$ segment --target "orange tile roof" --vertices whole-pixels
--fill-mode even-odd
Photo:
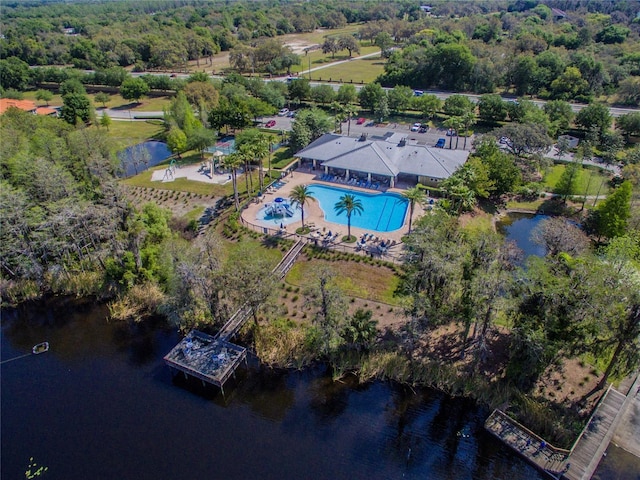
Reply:
[[[39,115],[48,115],[57,114],[57,110],[54,109],[49,107],[37,107],[36,110],[36,114]]]
[[[25,111],[31,112],[35,110],[36,108],[35,102],[27,100],[18,100],[2,98],[0,101],[0,114],[3,114],[8,108],[13,107],[18,108]]]

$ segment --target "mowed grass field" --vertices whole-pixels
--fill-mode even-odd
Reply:
[[[130,109],[134,112],[139,111],[143,112],[154,111],[161,111],[170,104],[171,96],[151,97],[143,97],[138,104],[132,102],[124,99],[118,94],[110,94],[110,99],[105,104],[106,108],[128,110]],[[36,100],[36,91],[29,91],[24,93],[24,99],[35,101],[37,106],[44,106],[46,103],[42,101]],[[63,102],[60,94],[54,94],[53,99],[49,102],[49,106],[62,106]],[[95,101],[95,93],[91,93],[87,95],[95,108],[103,108],[103,104]]]
[[[109,135],[114,141],[118,150],[137,144],[149,139],[161,139],[164,132],[164,128],[160,121],[155,120],[143,121],[121,121],[113,120],[108,131]],[[95,128],[105,128],[96,126]]]
[[[599,169],[593,168],[582,168],[579,172],[576,191],[576,195],[586,195],[590,196],[601,195],[607,195],[609,192],[608,182],[610,178],[609,174],[602,173]],[[553,192],[560,178],[566,169],[566,165],[562,164],[556,164],[545,174],[543,181],[544,188],[549,192]]]
[[[364,59],[355,59],[346,63],[328,67],[327,68],[311,72],[311,79],[319,81],[331,81],[361,83],[371,83],[375,81],[378,76],[384,73],[384,62],[378,56]]]
[[[326,267],[335,268],[338,274],[336,280],[337,284],[346,295],[384,303],[392,305],[400,305],[400,298],[394,295],[400,281],[399,277],[390,269],[362,263],[352,262],[340,262],[336,264],[327,260],[314,259],[298,261],[287,275],[286,282],[296,286],[305,287],[309,281],[320,268]]]

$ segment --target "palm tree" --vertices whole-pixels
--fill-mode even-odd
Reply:
[[[409,233],[411,233],[412,225],[412,220],[414,209],[416,203],[421,203],[425,201],[426,197],[423,186],[419,184],[414,187],[407,190],[403,193],[403,197],[409,201],[410,212],[409,225]]]
[[[349,319],[347,325],[343,328],[342,336],[349,345],[355,348],[358,352],[362,350],[368,350],[369,346],[373,343],[377,335],[377,320],[372,319],[372,311],[368,310],[358,309],[353,316]]]
[[[296,185],[292,190],[289,197],[294,204],[300,205],[301,209],[302,228],[306,227],[305,226],[304,219],[304,206],[307,201],[314,198],[307,185]]]
[[[339,198],[341,199],[335,204],[334,208],[337,214],[340,215],[346,212],[347,217],[348,233],[348,238],[351,239],[350,228],[351,218],[352,214],[361,214],[364,210],[361,200],[355,198],[355,196],[351,194],[346,194]]]
[[[231,170],[232,181],[236,211],[239,211],[240,208],[237,184],[237,170],[239,166],[243,163],[243,157],[238,153],[233,153],[223,158],[222,164],[226,168]]]
[[[270,155],[270,136],[264,133],[260,133],[252,147],[253,153],[258,163],[259,169],[259,185],[260,191],[264,191],[264,179],[263,164],[263,160],[265,156]]]
[[[469,128],[476,123],[476,116],[474,111],[470,111],[472,112],[466,112],[463,116],[463,120],[465,131],[465,136],[463,149],[466,150],[467,143],[467,139],[469,135]]]
[[[238,148],[237,152],[240,159],[243,164],[244,162],[244,169],[246,189],[247,195],[250,197],[253,191],[253,181],[250,169],[250,164],[254,157],[252,146],[251,144],[243,144]]]
[[[350,129],[351,121],[352,117],[358,113],[358,111],[354,105],[353,104],[349,104],[345,106],[345,112],[347,116],[348,124],[348,131],[347,136],[351,135],[350,134]]]

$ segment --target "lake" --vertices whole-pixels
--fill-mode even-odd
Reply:
[[[490,412],[467,399],[457,399],[429,389],[412,389],[387,382],[359,384],[352,379],[334,382],[323,365],[301,371],[274,371],[260,367],[255,359],[225,388],[226,398],[216,389],[173,378],[161,358],[180,340],[175,330],[160,323],[128,326],[107,321],[105,307],[62,300],[2,312],[1,353],[2,361],[30,352],[31,346],[47,339],[51,351],[2,364],[1,466],[3,479],[22,479],[30,458],[49,469],[43,479],[220,479],[415,479],[540,480],[540,474],[484,431],[483,422]]]
[[[535,243],[531,239],[531,233],[541,221],[550,217],[546,215],[518,213],[509,213],[499,219],[496,223],[496,227],[497,231],[505,236],[507,240],[514,241],[519,248],[524,252],[524,258],[531,255],[540,256],[544,256],[546,252],[544,247]]]
[[[157,141],[147,141],[126,148],[118,153],[118,157],[120,160],[123,172],[122,176],[127,177],[135,175],[149,168],[157,165],[163,161],[169,158],[172,154],[166,143]]]

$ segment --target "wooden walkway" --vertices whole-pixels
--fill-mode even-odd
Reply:
[[[235,335],[242,327],[252,314],[252,310],[249,305],[244,304],[234,313],[215,336],[216,339],[227,341]],[[285,255],[272,272],[280,280],[286,276],[287,272],[291,269],[305,245],[303,241],[299,240]]]
[[[576,442],[567,461],[570,467],[564,476],[567,480],[590,480],[594,473],[614,433],[616,420],[621,412],[626,396],[610,386],[602,398],[584,430]]]
[[[485,422],[485,428],[551,478],[570,480],[590,480],[594,473],[614,433],[617,421],[627,397],[610,386],[601,399],[583,431],[574,444],[571,450],[560,449],[549,444],[540,437],[499,410],[495,410]]]
[[[551,478],[559,479],[570,451],[554,447],[546,442],[540,437],[520,424],[500,410],[495,410],[485,422],[485,428],[491,433],[510,447]]]

